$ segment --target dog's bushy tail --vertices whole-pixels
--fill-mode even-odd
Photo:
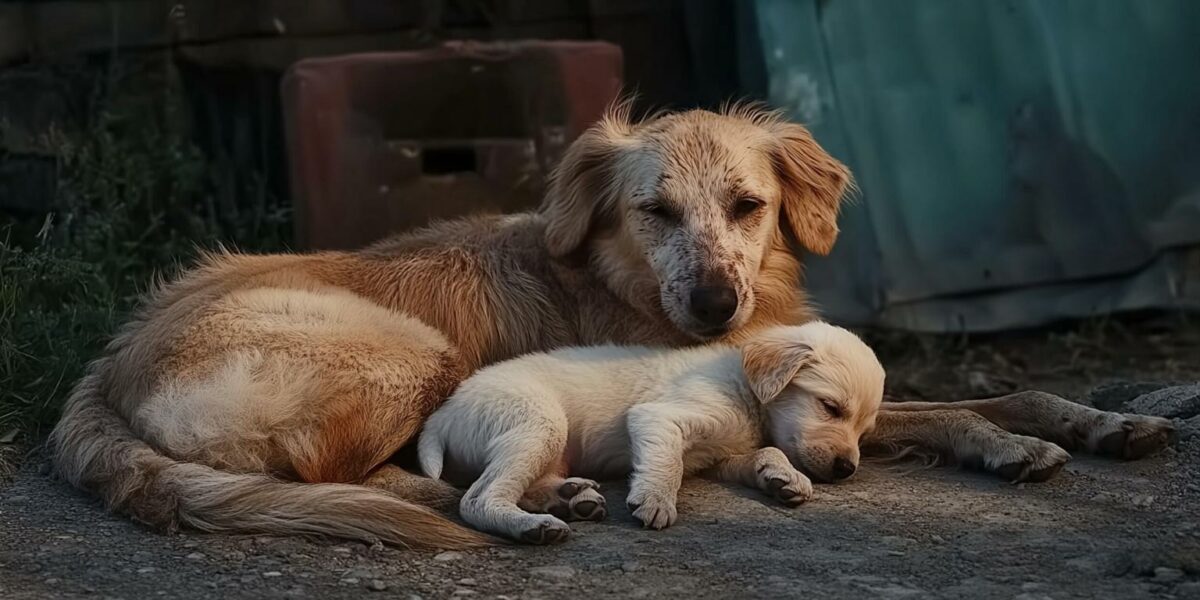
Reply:
[[[262,474],[240,474],[220,471],[203,465],[176,461],[162,454],[137,437],[126,421],[104,402],[102,381],[108,365],[106,357],[94,362],[68,399],[64,414],[49,438],[55,469],[68,483],[97,494],[109,509],[159,529],[173,530],[182,525],[210,532],[249,532],[282,535],[321,535],[418,548],[462,549],[493,544],[492,538],[459,525],[423,507],[408,502],[390,492],[350,484],[315,484],[287,482]]]

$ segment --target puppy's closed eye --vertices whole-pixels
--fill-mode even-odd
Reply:
[[[818,401],[829,416],[836,419],[842,418],[844,414],[844,410],[841,405],[831,399],[824,397],[817,397]]]

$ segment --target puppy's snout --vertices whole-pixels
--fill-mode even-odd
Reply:
[[[738,297],[736,292],[733,288],[725,286],[703,286],[693,289],[690,295],[690,311],[694,317],[703,324],[709,327],[719,327],[724,325],[734,317],[738,307]]]
[[[851,460],[845,457],[837,457],[834,461],[832,467],[832,475],[834,480],[840,480],[847,479],[855,473],[857,465]]]

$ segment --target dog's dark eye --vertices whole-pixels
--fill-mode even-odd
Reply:
[[[841,418],[843,414],[843,411],[840,405],[833,401],[827,398],[819,398],[818,400],[829,415],[834,418]]]
[[[660,219],[667,220],[675,219],[676,215],[673,210],[662,202],[648,202],[640,205],[638,208],[643,212]]]
[[[754,197],[744,197],[739,199],[734,205],[733,210],[733,216],[737,219],[741,219],[749,216],[755,213],[763,206],[763,202]]]

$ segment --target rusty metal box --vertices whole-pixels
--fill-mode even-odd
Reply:
[[[506,43],[453,42],[420,51],[359,54],[302,60],[288,69],[281,86],[298,245],[305,248],[352,248],[432,220],[479,212],[510,212],[537,206],[545,178],[567,145],[602,114],[606,106],[621,92],[622,61],[620,48],[604,42],[526,41]]]

